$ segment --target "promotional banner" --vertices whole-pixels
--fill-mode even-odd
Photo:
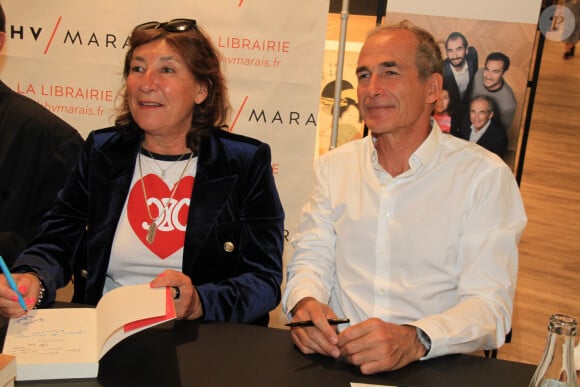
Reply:
[[[0,58],[0,73],[3,81],[14,90],[33,99],[72,125],[85,137],[90,131],[113,125],[122,78],[122,66],[129,34],[135,25],[150,21],[162,22],[177,18],[196,19],[199,26],[207,32],[221,53],[233,110],[230,127],[231,131],[260,139],[272,147],[272,166],[286,213],[286,232],[288,239],[295,232],[301,207],[308,199],[316,140],[317,120],[325,34],[329,0],[299,0],[284,2],[261,0],[171,0],[156,2],[148,0],[102,1],[76,0],[3,0],[2,4],[7,17],[6,46]],[[291,246],[285,243],[285,264],[291,254]]]

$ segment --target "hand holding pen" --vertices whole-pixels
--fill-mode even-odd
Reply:
[[[11,289],[16,293],[18,301],[25,313],[29,311],[27,307],[23,296],[18,289],[18,287],[13,277],[2,256],[0,256],[0,267]]]
[[[321,303],[312,297],[305,297],[298,302],[292,309],[293,320],[289,325],[291,326],[290,333],[293,342],[301,352],[307,354],[318,353],[336,358],[340,357],[340,351],[337,345],[339,339],[337,329],[338,325],[349,321],[345,319],[336,318],[336,314],[328,305]]]

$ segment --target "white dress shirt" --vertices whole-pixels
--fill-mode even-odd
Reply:
[[[303,209],[298,233],[293,239],[294,255],[288,266],[288,278],[283,300],[284,310],[288,313],[300,299],[310,296],[330,305],[339,317],[349,317],[353,325],[374,316],[392,323],[417,325],[431,337],[432,347],[426,358],[452,353],[462,353],[501,347],[510,328],[517,274],[518,254],[517,245],[527,221],[519,189],[509,167],[499,158],[481,147],[441,132],[434,121],[430,135],[409,159],[410,170],[393,178],[379,166],[372,136],[346,144],[320,157],[315,164],[313,194]]]

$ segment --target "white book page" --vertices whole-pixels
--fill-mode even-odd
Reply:
[[[10,320],[3,349],[3,353],[15,356],[18,373],[17,380],[30,380],[81,377],[96,377],[98,370],[98,362],[101,356],[121,340],[144,329],[174,318],[175,314],[167,316],[167,288],[150,288],[148,284],[121,287],[106,294],[100,301],[96,308],[63,308],[31,310],[23,317]],[[125,332],[123,328],[126,324],[157,317],[157,321],[146,321],[144,325],[137,324],[135,329]]]
[[[59,362],[73,363],[82,362],[97,362],[95,312],[94,308],[71,308],[69,309],[45,309],[31,310],[27,315],[10,321],[5,341],[3,352],[15,356],[17,361],[24,356],[28,362],[37,364]]]
[[[97,313],[98,339],[97,337],[98,358],[99,359],[111,348],[121,340],[141,330],[139,329],[129,332],[123,332],[123,328],[125,324],[136,321],[154,317],[163,316],[166,314],[166,288],[152,288],[147,284],[125,286],[114,289],[105,295],[99,302],[96,309]]]

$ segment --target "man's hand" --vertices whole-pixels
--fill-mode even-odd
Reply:
[[[372,318],[347,328],[340,333],[337,345],[342,356],[345,356],[348,362],[359,367],[363,374],[371,374],[383,371],[395,370],[403,367],[410,363],[419,359],[425,354],[426,349],[417,338],[415,327],[406,325],[397,325],[385,322],[376,318]]]
[[[331,308],[311,297],[307,297],[300,300],[292,310],[292,322],[301,321],[312,320],[315,327],[291,327],[291,334],[292,340],[299,350],[305,354],[319,353],[328,356],[337,358],[341,355],[337,346],[338,338],[336,328],[327,323],[327,319],[337,317]]]

